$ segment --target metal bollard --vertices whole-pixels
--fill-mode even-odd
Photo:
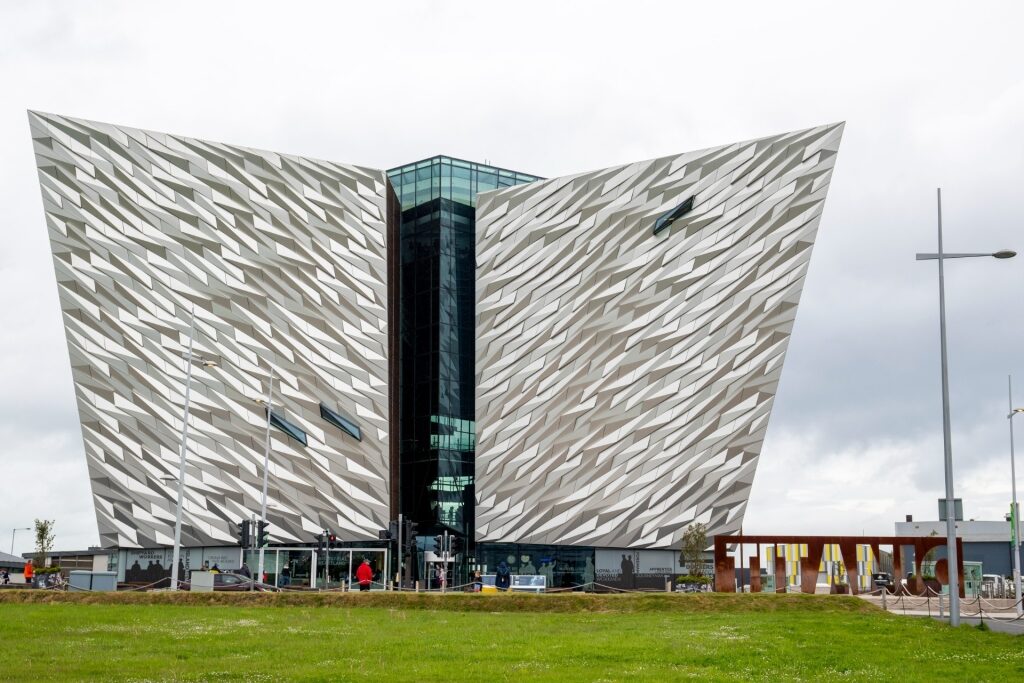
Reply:
[[[887,589],[883,586],[881,594],[882,600],[882,605],[883,611],[887,611]]]
[[[940,593],[938,597],[938,615],[940,619],[944,617],[944,613],[943,594]]]

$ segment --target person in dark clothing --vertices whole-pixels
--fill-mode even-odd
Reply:
[[[291,579],[291,574],[289,565],[286,564],[282,569],[278,577],[278,585],[284,587],[290,585]]]
[[[511,572],[508,564],[503,560],[498,566],[496,572],[495,586],[500,591],[505,591],[509,590],[511,583]]]
[[[247,578],[252,578],[252,573],[250,569],[247,564],[248,563],[243,562],[241,566],[237,571],[238,574]]]

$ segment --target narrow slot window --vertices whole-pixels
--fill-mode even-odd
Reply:
[[[691,196],[669,211],[659,216],[655,223],[653,233],[656,235],[661,231],[668,228],[678,219],[692,210],[694,204],[695,196]]]
[[[354,421],[328,408],[325,404],[320,403],[320,413],[322,418],[353,437],[358,441],[362,440],[360,427]]]
[[[299,442],[304,446],[308,445],[306,433],[296,425],[287,420],[276,412],[270,410],[270,424],[286,434],[288,436]]]

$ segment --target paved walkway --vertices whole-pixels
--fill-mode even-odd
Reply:
[[[961,624],[979,625],[982,621],[994,631],[1024,636],[1024,617],[1018,617],[1015,601],[1007,599],[989,599],[967,598],[961,600]],[[891,613],[917,617],[928,617],[943,621],[948,621],[948,596],[926,598],[913,596],[886,596],[884,608]],[[879,595],[860,595],[861,598],[883,608],[883,600]]]

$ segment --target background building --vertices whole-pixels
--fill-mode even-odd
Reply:
[[[963,560],[981,564],[983,574],[995,574],[1006,577],[1013,576],[1011,535],[1012,525],[1007,521],[994,521],[956,520],[957,536],[963,540]],[[895,522],[895,534],[899,536],[946,535],[946,522],[935,520],[913,521]],[[937,548],[931,561],[945,558],[945,548]],[[1024,565],[1024,549],[1022,549],[1021,564]]]

